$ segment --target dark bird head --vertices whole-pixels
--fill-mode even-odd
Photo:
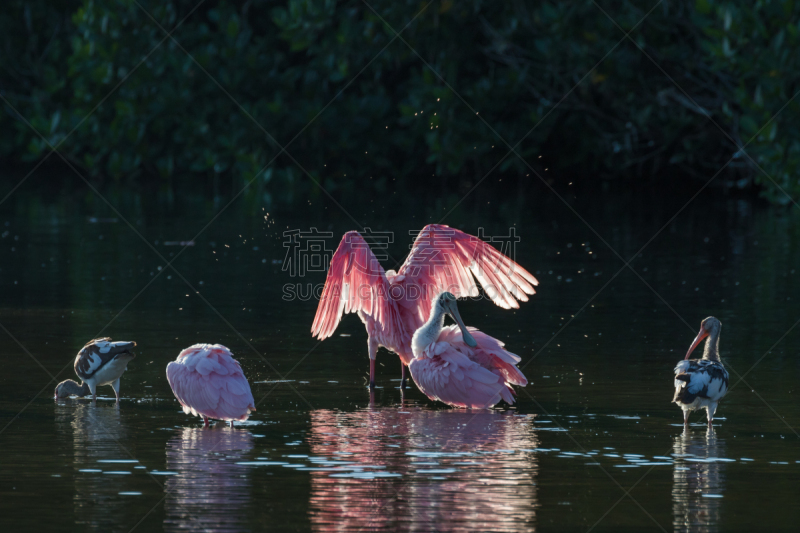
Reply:
[[[713,317],[708,317],[702,321],[700,330],[689,349],[685,357],[687,361],[691,354],[695,349],[705,338],[710,336],[714,338],[718,337],[721,327],[721,323],[717,318]]]

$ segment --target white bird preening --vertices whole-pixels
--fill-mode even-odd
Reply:
[[[82,381],[81,385],[70,379],[60,382],[55,389],[55,399],[67,398],[72,395],[83,397],[91,394],[93,401],[96,401],[98,386],[109,385],[114,389],[117,405],[120,399],[120,379],[128,364],[136,356],[130,351],[137,343],[127,341],[111,342],[111,338],[99,338],[91,341],[82,348],[77,355],[74,364],[75,372]]]
[[[727,393],[729,381],[729,375],[719,359],[719,340],[721,329],[721,323],[716,317],[708,317],[702,321],[700,330],[689,349],[684,360],[679,362],[675,369],[675,393],[673,402],[679,405],[684,411],[684,425],[688,427],[688,416],[691,411],[705,408],[707,412],[708,426],[712,426],[713,417],[719,402]],[[707,338],[702,359],[689,360],[689,357],[696,347]]]

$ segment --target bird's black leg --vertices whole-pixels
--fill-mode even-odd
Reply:
[[[400,386],[401,390],[405,389],[407,384],[406,373],[406,367],[402,360],[401,361],[401,381]]]

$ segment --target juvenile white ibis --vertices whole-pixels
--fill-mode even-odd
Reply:
[[[114,390],[118,404],[120,399],[120,379],[128,364],[136,356],[130,351],[137,343],[127,341],[111,342],[111,338],[99,338],[91,341],[82,348],[77,355],[74,364],[75,372],[82,381],[81,386],[73,380],[68,379],[58,384],[55,390],[55,399],[67,398],[71,395],[83,397],[92,393],[93,401],[97,400],[97,386],[110,385]]]
[[[727,393],[729,382],[729,375],[719,359],[719,340],[721,329],[721,323],[716,317],[708,317],[702,321],[700,330],[689,349],[684,360],[679,362],[675,368],[675,393],[673,402],[679,405],[684,411],[684,425],[688,426],[688,416],[691,411],[705,408],[707,412],[708,424],[711,428],[713,419],[718,403]],[[707,337],[703,357],[699,359],[689,360],[689,357],[696,347]]]

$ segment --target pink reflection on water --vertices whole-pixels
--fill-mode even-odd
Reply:
[[[165,476],[165,512],[164,527],[165,531],[197,530],[219,532],[238,532],[252,529],[247,522],[247,507],[251,500],[251,482],[249,470],[236,464],[253,448],[253,437],[247,430],[225,427],[207,428],[183,428],[167,443],[166,452],[167,469],[178,474]]]
[[[538,467],[536,453],[520,451],[536,449],[537,443],[531,417],[496,411],[431,410],[415,407],[401,408],[393,407],[347,412],[324,410],[312,412],[308,440],[313,457],[357,463],[339,466],[352,472],[311,471],[310,517],[313,529],[329,531],[359,530],[518,531],[535,529],[537,502],[536,478]],[[401,475],[397,477],[369,477],[374,474],[380,476]],[[348,475],[365,476],[368,478],[343,477]]]

